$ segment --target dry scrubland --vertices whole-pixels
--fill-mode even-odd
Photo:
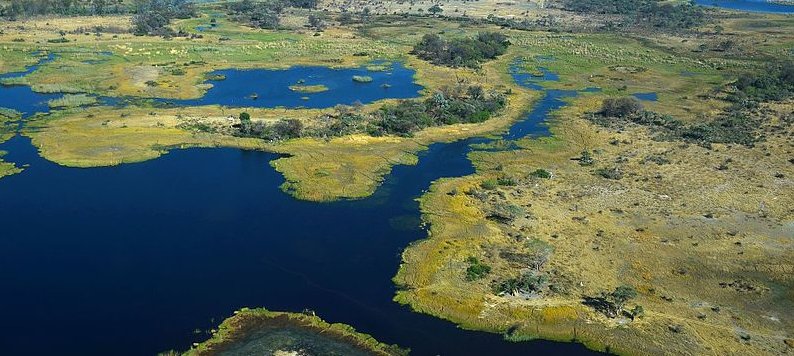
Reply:
[[[17,70],[36,61],[29,53],[41,49],[58,54],[58,59],[17,83],[30,85],[36,90],[145,97],[194,98],[203,94],[205,74],[219,68],[282,67],[297,64],[357,66],[375,59],[400,60],[417,71],[416,80],[430,92],[459,80],[510,93],[505,112],[481,124],[456,125],[426,129],[409,138],[354,135],[331,139],[302,138],[278,143],[230,136],[238,112],[248,111],[254,121],[300,120],[309,128],[328,110],[295,109],[157,108],[142,102],[126,108],[69,108],[31,119],[24,130],[45,158],[64,165],[80,167],[106,166],[155,158],[175,147],[235,147],[276,152],[286,156],[270,163],[287,178],[284,189],[299,198],[316,201],[363,197],[371,194],[395,164],[414,164],[418,153],[432,143],[498,133],[520,118],[542,94],[518,86],[506,73],[515,58],[525,58],[526,71],[546,67],[560,75],[560,81],[546,84],[555,89],[601,88],[602,92],[583,94],[558,113],[552,125],[553,138],[519,141],[519,150],[471,153],[478,172],[472,176],[439,180],[421,200],[422,212],[430,227],[429,238],[408,248],[396,280],[401,288],[395,300],[467,327],[505,333],[512,339],[543,338],[584,342],[591,348],[622,353],[751,354],[790,354],[792,346],[792,254],[792,163],[791,102],[768,104],[757,114],[766,116],[767,140],[750,147],[717,144],[711,149],[675,141],[656,141],[645,128],[630,126],[619,131],[599,127],[584,118],[584,112],[597,110],[604,98],[643,92],[658,92],[659,102],[644,102],[646,109],[675,116],[685,122],[708,121],[728,106],[719,90],[740,72],[758,70],[769,60],[785,56],[794,44],[792,17],[765,15],[724,15],[697,35],[643,35],[505,31],[513,44],[507,54],[477,70],[436,67],[406,54],[423,34],[444,31],[445,36],[465,36],[494,27],[427,18],[374,17],[369,23],[344,26],[334,23],[318,37],[302,27],[307,13],[293,10],[285,21],[290,31],[253,30],[218,17],[218,27],[201,32],[203,38],[166,40],[122,34],[81,34],[80,27],[128,25],[128,17],[43,19],[0,24],[0,70]],[[493,293],[492,284],[526,271],[527,241],[541,241],[553,250],[543,270],[553,287],[538,295],[508,296]],[[643,306],[644,316],[608,318],[581,303],[584,296],[596,296],[625,283],[634,286],[639,294],[626,307]],[[531,2],[505,6],[484,2],[444,4],[445,14],[457,5],[483,17],[490,7],[505,12],[519,6],[530,17],[544,12]],[[470,256],[493,267],[484,279],[466,280]],[[523,212],[511,223],[493,219],[493,210],[508,203]],[[173,26],[190,31],[209,22],[211,7],[202,18],[179,21]],[[572,160],[586,150],[593,152],[594,166],[583,166]],[[622,180],[602,178],[596,170],[619,167]],[[386,13],[412,4],[387,2],[371,10]],[[68,43],[47,43],[65,26]],[[502,178],[514,183],[482,189],[484,182]],[[323,2],[324,6],[357,8],[361,3]],[[538,168],[551,172],[551,179],[530,176]],[[735,44],[726,51],[712,51],[727,39]],[[363,112],[376,110],[389,100],[363,106]],[[195,129],[202,126],[214,127],[214,134]],[[536,59],[537,55],[552,56],[552,61]],[[786,129],[772,133],[773,124]],[[418,2],[413,9],[432,5]]]
[[[696,145],[655,141],[640,127],[618,132],[602,129],[581,118],[581,109],[597,109],[597,98],[584,98],[560,113],[554,124],[555,139],[522,142],[518,151],[471,154],[478,169],[477,175],[439,180],[421,200],[423,214],[430,227],[430,238],[408,248],[396,282],[404,288],[395,299],[420,311],[447,318],[468,328],[505,332],[513,339],[544,338],[580,341],[595,349],[628,354],[783,354],[791,351],[792,271],[793,204],[790,156],[792,130],[755,148],[717,145],[711,151]],[[555,289],[538,296],[496,296],[491,290],[492,281],[516,276],[528,266],[507,256],[531,252],[525,247],[530,239],[544,241],[554,250],[545,269]],[[596,296],[625,283],[636,287],[640,295],[629,304],[643,306],[646,315],[636,320],[607,318],[582,304],[582,296]],[[516,179],[516,186],[499,186],[481,200],[465,193],[498,176]],[[490,276],[474,282],[465,280],[468,258],[473,256],[494,268]],[[512,223],[498,223],[487,217],[502,203],[521,207],[523,214]],[[621,180],[606,179],[593,173],[597,168],[619,166],[624,176]],[[575,160],[584,148],[596,151],[594,167],[583,167]],[[769,108],[771,117],[791,115],[792,102]],[[536,168],[552,172],[551,180],[529,176]],[[718,168],[729,161],[727,169]]]
[[[548,86],[562,88],[598,86],[605,90],[571,100],[571,105],[556,113],[552,124],[553,138],[520,141],[518,151],[476,152],[470,155],[478,170],[476,175],[439,180],[421,200],[422,213],[429,227],[429,238],[411,245],[403,254],[403,263],[394,281],[401,287],[395,299],[421,312],[443,317],[468,328],[504,333],[511,340],[539,338],[583,342],[590,348],[623,354],[789,354],[794,346],[793,293],[794,211],[792,151],[794,101],[765,104],[754,114],[763,117],[765,140],[752,147],[717,144],[710,149],[678,141],[659,141],[645,128],[633,125],[620,130],[605,129],[585,119],[585,113],[598,111],[604,97],[644,91],[659,92],[659,102],[644,103],[647,109],[669,114],[688,122],[708,121],[727,106],[716,88],[732,80],[732,71],[749,70],[791,49],[793,28],[788,17],[744,15],[724,20],[725,34],[711,38],[664,36],[608,43],[609,37],[593,36],[575,45],[578,36],[562,36],[546,46],[543,38],[518,39],[529,48],[544,47],[543,54],[555,53],[556,61],[542,64],[561,74],[561,81]],[[582,303],[584,298],[607,294],[622,284],[633,286],[639,294],[624,306],[625,311],[641,305],[645,313],[633,319],[626,314],[611,318]],[[539,274],[548,277],[540,293],[499,294],[492,289],[501,282],[535,270],[532,265],[538,244],[552,252]],[[685,48],[727,39],[742,38],[736,54],[693,53]],[[482,279],[467,278],[472,256],[492,269]],[[576,160],[584,149],[593,152],[594,165],[584,167]],[[617,168],[623,177],[618,180],[603,178],[598,170]],[[513,221],[503,220],[505,206],[518,209]],[[748,29],[755,23],[776,24],[759,33]],[[550,178],[539,177],[538,168],[550,173]]]

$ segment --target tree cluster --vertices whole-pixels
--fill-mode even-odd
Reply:
[[[617,317],[623,310],[625,303],[637,296],[637,291],[632,287],[627,285],[623,285],[618,287],[613,291],[609,293],[603,292],[599,296],[593,297],[585,296],[582,303],[593,308],[608,317],[613,318]],[[635,308],[629,315],[636,314],[638,315],[642,313],[642,308]]]
[[[627,98],[606,99],[598,113],[589,115],[589,119],[599,125],[616,129],[621,129],[630,123],[646,127],[658,139],[671,141],[678,140],[694,143],[708,148],[713,143],[733,143],[750,146],[764,137],[758,135],[759,121],[750,112],[757,102],[749,100],[738,102],[730,107],[710,121],[693,123],[685,123],[669,115],[643,110],[635,98]],[[617,179],[614,171],[602,170],[598,174],[611,179]]]
[[[622,97],[618,98],[608,98],[603,101],[600,113],[607,117],[613,117],[624,118],[641,113],[643,110],[642,104],[636,98],[630,97]]]
[[[168,26],[172,19],[184,19],[196,16],[196,11],[192,2],[185,0],[138,0],[136,3],[136,9],[135,14],[132,19],[133,25],[133,32],[138,35],[161,35],[165,36],[172,35],[173,31]]]
[[[763,101],[767,101],[772,100],[777,101],[786,99],[794,96],[794,62],[790,61],[781,63],[772,64],[765,70],[755,73],[747,73],[740,75],[734,84],[737,90],[730,99],[735,102],[740,102],[748,100]]]
[[[312,128],[307,134],[316,137],[337,137],[356,133],[365,132],[373,136],[394,135],[398,136],[409,137],[415,132],[428,127],[460,123],[473,123],[485,121],[504,108],[506,101],[504,95],[496,92],[487,92],[480,86],[458,86],[442,89],[424,100],[403,100],[393,104],[385,105],[377,111],[369,113],[362,113],[359,106],[338,106],[334,113],[325,114],[317,120],[320,124]]]
[[[420,42],[415,45],[412,53],[422,59],[430,62],[434,64],[455,67],[470,67],[475,68],[479,67],[482,62],[493,59],[505,53],[510,43],[506,36],[497,32],[484,32],[479,34],[474,38],[458,38],[447,40],[435,34],[428,34],[424,36]]]
[[[691,2],[674,2],[663,0],[563,0],[563,5],[565,9],[576,12],[588,14],[599,14],[622,15],[627,22],[636,26],[668,29],[672,30],[693,28],[704,23],[706,17],[702,8]]]
[[[390,135],[409,136],[414,132],[428,127],[461,123],[476,123],[485,121],[505,107],[506,99],[502,94],[494,92],[486,93],[481,86],[470,86],[464,90],[460,87],[438,91],[423,101],[405,100],[393,105],[386,105],[374,114],[374,119],[370,126],[369,133],[374,136]]]
[[[0,16],[13,19],[15,18],[54,14],[70,16],[79,15],[94,15],[117,14],[128,13],[131,9],[125,5],[123,0],[12,0],[5,6],[0,6]]]
[[[240,1],[226,3],[226,9],[231,18],[239,22],[246,23],[255,28],[270,29],[277,29],[280,23],[280,18],[285,8],[290,7],[305,8],[309,9],[316,8],[318,0],[273,0],[257,2],[250,0],[244,0]]]
[[[272,124],[267,124],[261,121],[253,122],[250,116],[246,111],[239,114],[239,124],[235,125],[236,130],[233,136],[244,137],[250,137],[263,139],[271,141],[287,140],[300,137],[302,136],[304,127],[302,122],[296,119],[284,119]]]

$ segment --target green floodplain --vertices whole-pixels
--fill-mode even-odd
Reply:
[[[46,102],[47,112],[25,117],[9,108],[0,111],[0,143],[19,134],[29,138],[43,158],[66,167],[101,167],[153,160],[172,150],[195,147],[228,147],[284,154],[270,164],[287,179],[282,188],[297,199],[320,202],[369,197],[396,165],[413,165],[430,144],[501,134],[531,111],[547,91],[598,88],[562,99],[565,105],[549,114],[549,137],[491,141],[469,155],[476,173],[437,180],[419,199],[428,238],[408,246],[395,273],[396,302],[469,329],[504,334],[509,341],[540,339],[579,342],[594,350],[623,354],[685,354],[784,355],[794,350],[794,102],[794,17],[789,14],[756,13],[698,7],[680,0],[532,0],[524,2],[470,1],[233,1],[189,3],[171,0],[106,5],[100,13],[89,1],[76,1],[72,7],[20,6],[18,1],[0,1],[0,73],[20,72],[51,54],[56,58],[27,75],[0,79],[3,86],[24,86],[38,94],[64,94]],[[423,88],[418,98],[318,108],[195,106],[170,106],[152,99],[187,100],[203,97],[211,88],[215,71],[223,69],[280,69],[304,65],[369,71],[345,79],[366,86],[378,73],[391,71],[396,62],[415,72],[413,80]],[[344,325],[325,323],[314,315],[244,310],[222,323],[207,342],[195,345],[187,354],[239,354],[292,352],[296,342],[318,354],[403,354],[407,350],[383,344]],[[311,103],[311,95],[334,94],[334,87],[295,80],[288,88]],[[520,72],[539,79],[552,72],[558,79],[544,81],[540,90],[516,82],[511,74],[518,60]],[[26,167],[5,162],[0,148],[0,178],[21,173]],[[124,99],[119,106],[104,102],[107,97]]]

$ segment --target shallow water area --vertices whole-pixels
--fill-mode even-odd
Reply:
[[[415,72],[399,63],[393,63],[384,71],[371,71],[365,67],[340,69],[314,66],[295,66],[288,69],[229,69],[212,72],[210,76],[222,76],[226,79],[207,81],[213,86],[201,98],[186,100],[157,99],[179,106],[219,105],[233,107],[253,107],[272,108],[276,107],[295,108],[299,107],[316,108],[326,108],[338,105],[366,104],[383,99],[405,99],[418,97],[423,87],[415,83],[413,79]],[[295,85],[309,86],[320,85],[327,87],[326,91],[309,93],[293,90],[289,87]],[[364,76],[373,78],[371,82],[363,83],[352,80],[354,76]]]
[[[49,112],[48,101],[62,97],[62,94],[52,93],[36,93],[29,86],[15,85],[4,85],[0,84],[0,108],[11,109],[23,114],[23,117],[31,115],[38,112]],[[0,79],[7,79],[24,77],[39,68],[38,67],[54,60],[56,55],[50,54],[43,58],[36,64],[29,66],[23,71],[6,73],[0,74]],[[38,52],[31,55],[38,55]]]
[[[655,92],[645,92],[643,93],[636,93],[632,94],[632,96],[639,100],[644,101],[650,101],[654,102],[658,101],[658,94]]]
[[[747,11],[758,12],[781,13],[794,13],[794,5],[789,5],[767,1],[768,0],[695,0],[695,3],[699,5],[718,7],[727,9]]]

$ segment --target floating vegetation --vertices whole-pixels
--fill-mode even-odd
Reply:
[[[84,94],[67,94],[59,98],[48,101],[49,108],[70,108],[91,105],[98,103],[96,97],[91,96]]]
[[[321,84],[317,85],[307,85],[297,84],[289,86],[289,89],[292,91],[302,93],[318,93],[327,91],[330,89],[326,86]]]
[[[381,72],[391,70],[391,63],[385,62],[387,63],[381,63],[369,65],[365,66],[366,70],[373,72]]]
[[[363,83],[369,83],[373,81],[373,78],[369,76],[363,76],[355,75],[351,78],[354,82]]]

